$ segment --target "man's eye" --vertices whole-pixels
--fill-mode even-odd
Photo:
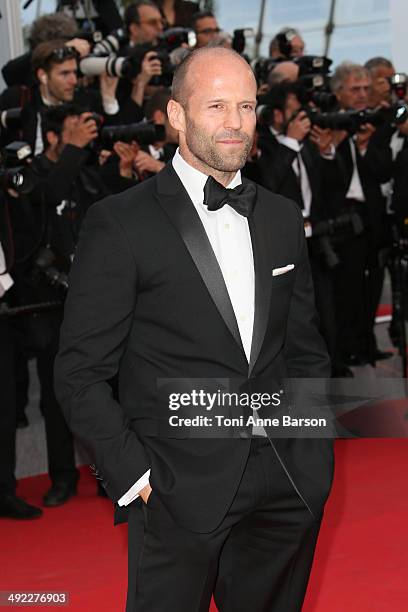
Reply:
[[[245,104],[241,107],[244,108],[246,110],[250,110],[250,111],[254,110],[254,106],[251,104]]]
[[[219,103],[215,104],[214,104],[209,107],[211,108],[219,109],[223,108],[223,105]]]

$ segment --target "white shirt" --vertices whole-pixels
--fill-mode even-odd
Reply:
[[[353,139],[350,138],[349,141],[353,165],[353,171],[351,180],[348,191],[346,195],[346,199],[352,199],[356,200],[360,202],[365,202],[365,198],[358,170],[356,156],[356,145]]]
[[[394,180],[393,178],[387,182],[380,185],[381,191],[383,196],[386,200],[386,210],[387,214],[394,214],[394,211],[392,209],[392,200],[394,185]],[[395,161],[398,155],[403,148],[404,144],[404,136],[398,131],[400,130],[395,130],[392,135],[389,145],[391,150],[392,156],[392,160]]]
[[[216,211],[209,211],[203,202],[204,198],[204,187],[208,176],[195,169],[184,160],[177,149],[172,161],[173,167],[183,184],[199,216],[207,235],[222,272],[236,318],[244,349],[248,362],[250,358],[254,320],[255,288],[255,280],[252,245],[247,218],[241,215],[227,205]],[[150,469],[117,501],[120,506],[127,505],[137,498],[140,490],[149,483]],[[227,188],[233,188],[241,184],[241,174],[239,170]]]
[[[6,271],[6,262],[4,252],[0,241],[0,297],[2,297],[5,293],[14,283],[14,282],[10,275]]]

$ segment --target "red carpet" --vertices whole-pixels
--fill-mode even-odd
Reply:
[[[390,304],[380,304],[378,307],[377,311],[376,316],[388,316],[392,315],[392,305]]]
[[[408,605],[408,495],[407,487],[408,445],[406,440],[372,440],[337,441],[337,459],[335,485],[327,507],[325,521],[320,535],[314,568],[303,612],[406,612]],[[72,612],[124,612],[126,586],[126,526],[113,527],[110,501],[95,496],[96,486],[87,468],[83,468],[78,496],[63,507],[45,510],[44,518],[31,522],[22,522],[0,519],[0,537],[2,556],[0,579],[0,590],[47,591],[70,591],[70,605],[64,608]],[[21,480],[18,493],[33,503],[40,504],[41,496],[48,486],[48,478],[43,476]],[[43,609],[38,606],[30,606],[30,610]]]

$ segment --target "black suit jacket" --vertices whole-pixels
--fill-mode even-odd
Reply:
[[[389,181],[392,175],[392,153],[389,145],[390,131],[388,127],[379,127],[371,138],[365,154],[361,155],[356,146],[356,161],[363,192],[366,201],[363,205],[366,212],[366,222],[371,246],[376,247],[380,246],[384,238],[383,233],[384,229],[385,209],[386,202],[381,190],[381,184]],[[343,211],[346,203],[346,196],[351,182],[353,171],[353,162],[349,139],[346,138],[337,148],[336,155],[338,166],[332,168],[332,172],[328,171],[327,179],[331,185],[330,198],[328,202],[329,208],[329,215],[334,217]]]
[[[255,319],[250,364],[246,360],[231,302],[218,264],[205,231],[192,202],[170,163],[158,175],[119,195],[109,197],[90,208],[82,228],[77,254],[73,263],[59,351],[55,367],[56,392],[70,426],[91,450],[109,496],[116,501],[151,467],[151,486],[177,522],[192,531],[210,532],[222,521],[236,491],[251,447],[247,432],[238,432],[238,438],[192,439],[184,431],[166,429],[170,409],[159,397],[158,379],[227,379],[245,381],[279,381],[286,377],[328,377],[329,363],[323,342],[317,331],[313,294],[301,214],[296,205],[259,187],[254,213],[249,222],[255,265]],[[332,469],[332,450],[330,440],[279,440],[275,447],[293,483],[313,511],[319,513],[330,488]],[[119,403],[114,399],[107,381],[119,372]],[[293,263],[295,270],[273,278],[272,269]]]
[[[278,193],[294,201],[301,207],[303,206],[300,178],[294,172],[292,165],[297,155],[296,152],[278,141],[267,126],[258,126],[258,145],[260,156],[258,161],[259,179],[261,185],[275,193]],[[328,186],[325,181],[326,169],[338,164],[334,161],[324,160],[320,155],[316,146],[306,139],[303,144],[301,155],[309,180],[312,196],[310,215],[311,220],[314,224],[326,216]]]

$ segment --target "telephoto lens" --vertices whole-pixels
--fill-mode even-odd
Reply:
[[[165,141],[166,137],[164,126],[155,124],[152,122],[143,121],[138,123],[113,126],[104,126],[101,130],[100,139],[104,147],[109,148],[117,141],[128,142],[136,141],[140,145],[147,145]]]

